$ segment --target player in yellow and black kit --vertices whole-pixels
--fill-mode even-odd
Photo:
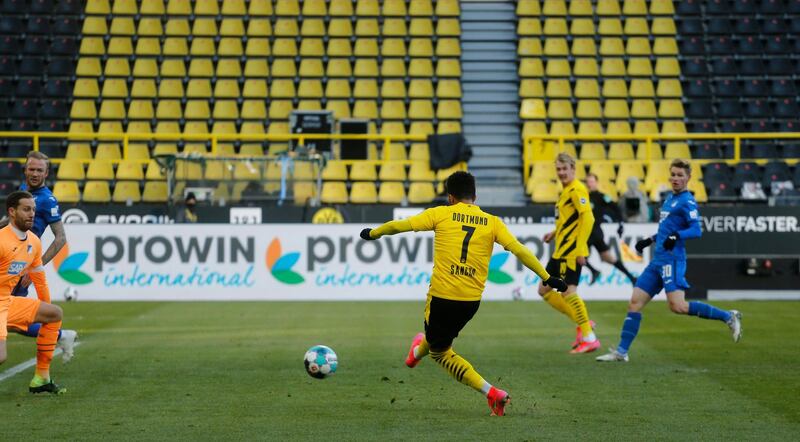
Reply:
[[[452,376],[459,381],[486,395],[493,415],[503,415],[509,396],[506,392],[494,387],[483,379],[466,360],[453,351],[452,343],[462,329],[478,310],[488,272],[488,267],[494,244],[498,243],[516,256],[527,267],[539,275],[546,284],[559,290],[567,290],[567,285],[557,277],[551,277],[534,255],[517,240],[500,219],[483,211],[475,204],[475,181],[473,176],[466,172],[455,172],[446,181],[449,205],[427,209],[422,213],[404,220],[389,222],[375,229],[364,229],[360,236],[366,240],[375,240],[382,236],[411,231],[434,231],[434,265],[424,313],[424,332],[414,338],[405,364],[413,369],[427,353]]]
[[[578,335],[571,351],[572,354],[593,352],[601,346],[593,331],[593,326],[584,303],[577,293],[577,287],[582,267],[586,262],[586,258],[589,254],[588,240],[594,224],[594,219],[587,189],[579,180],[575,179],[575,159],[566,153],[559,153],[555,163],[557,175],[563,187],[556,206],[556,230],[544,235],[544,241],[549,242],[555,239],[555,248],[552,256],[547,265],[547,271],[564,279],[568,285],[568,289],[560,294],[543,284],[539,284],[539,293],[552,307],[570,317],[578,326]]]

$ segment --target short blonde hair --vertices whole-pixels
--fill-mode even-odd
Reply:
[[[556,160],[557,163],[563,163],[569,165],[573,169],[575,169],[576,165],[576,160],[570,155],[564,152],[562,152],[557,155]]]
[[[48,156],[40,151],[29,151],[27,155],[26,156],[26,164],[31,159],[36,159],[44,161],[48,169],[50,165],[50,161]]]
[[[686,160],[682,159],[675,159],[671,162],[670,167],[670,169],[674,167],[676,168],[680,168],[684,169],[689,177],[691,174],[691,167],[690,163]]]

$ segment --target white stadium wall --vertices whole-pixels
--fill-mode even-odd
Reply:
[[[77,289],[81,300],[338,300],[420,300],[425,298],[432,267],[432,233],[407,233],[368,242],[359,239],[358,233],[365,225],[262,224],[258,225],[132,225],[70,224],[67,229],[68,245],[46,269],[54,300],[60,300],[69,285]],[[484,296],[488,300],[510,300],[514,288],[521,287],[522,299],[536,299],[537,276],[519,264],[514,256],[496,245]],[[626,278],[610,265],[601,262],[594,251],[589,261],[603,272],[601,279],[589,287],[590,272],[583,271],[580,293],[586,299],[628,299],[632,288]],[[542,244],[541,237],[554,226],[543,224],[508,226],[546,265],[552,246]],[[657,224],[629,225],[621,239],[616,236],[616,225],[605,226],[606,238],[617,252],[622,241],[630,251],[635,241],[656,232]],[[623,253],[628,259],[625,263],[634,274],[640,273],[648,262],[649,253],[639,262],[634,262],[630,253]]]

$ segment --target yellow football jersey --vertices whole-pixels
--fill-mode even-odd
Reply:
[[[556,222],[555,249],[552,258],[563,259],[589,255],[588,245],[586,241],[578,241],[579,234],[590,232],[593,226],[579,226],[579,215],[587,211],[591,212],[590,198],[586,187],[579,180],[575,179],[563,189],[556,205]]]
[[[453,205],[430,208],[419,214],[408,219],[414,231],[434,231],[434,262],[429,295],[452,300],[471,301],[480,300],[488,274],[488,268],[494,244],[497,243],[504,247],[515,242],[516,238],[499,218],[483,211],[476,205],[458,203]]]

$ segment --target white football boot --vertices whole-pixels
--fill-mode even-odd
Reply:
[[[63,329],[61,333],[61,337],[57,340],[57,348],[62,349],[62,359],[63,363],[67,363],[71,360],[74,355],[74,349],[78,336],[77,332],[74,330],[69,330]]]
[[[616,349],[609,348],[609,353],[596,357],[596,361],[603,362],[629,362],[629,357],[627,354],[623,354],[619,353]]]
[[[742,336],[742,326],[741,322],[742,318],[742,314],[736,310],[730,310],[731,318],[726,322],[730,329],[734,342],[739,342]]]

